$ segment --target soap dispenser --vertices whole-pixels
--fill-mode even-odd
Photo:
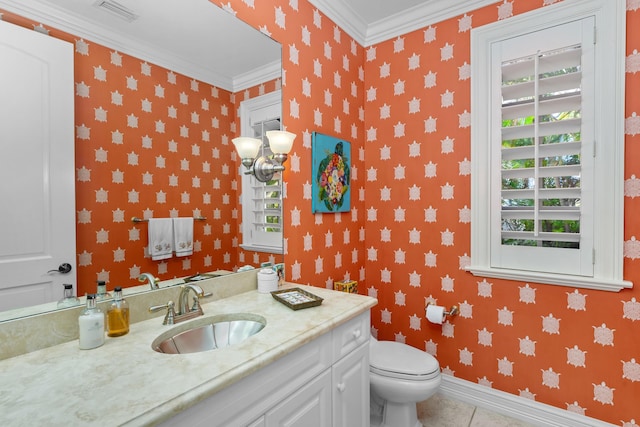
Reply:
[[[96,305],[95,295],[90,293],[87,297],[87,305],[79,317],[79,343],[80,349],[92,349],[103,345],[105,340],[105,318],[104,314]]]
[[[110,337],[116,337],[124,335],[129,332],[129,307],[127,302],[123,299],[121,286],[114,289],[114,298],[107,311],[107,335]]]
[[[73,294],[73,284],[64,284],[64,295],[62,299],[58,301],[57,306],[59,308],[63,308],[75,306],[80,304],[80,300]]]
[[[97,292],[94,298],[98,301],[102,301],[102,300],[110,298],[112,296],[107,292],[106,287],[106,282],[104,281],[98,281],[97,284]]]

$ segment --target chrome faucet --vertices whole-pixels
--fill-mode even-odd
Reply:
[[[199,303],[199,298],[205,296],[204,292],[200,286],[193,284],[187,284],[181,286],[181,291],[179,297],[179,315],[184,315],[193,311],[199,311],[202,315],[202,310]],[[193,308],[189,306],[189,298],[190,291],[194,292],[196,296],[194,300]]]
[[[203,289],[199,286],[194,284],[186,284],[180,286],[180,292],[178,302],[178,311],[176,314],[174,302],[170,301],[166,304],[150,307],[148,312],[153,312],[165,309],[167,310],[163,323],[163,325],[171,325],[203,315],[203,311],[199,301],[199,298],[212,296],[212,293],[204,293]],[[189,296],[192,290],[195,295],[193,305],[189,307]]]
[[[148,280],[151,290],[158,289],[159,289],[159,279],[155,278],[152,274],[148,273],[142,273],[138,278],[139,281],[143,283],[147,280]]]

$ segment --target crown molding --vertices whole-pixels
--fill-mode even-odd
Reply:
[[[241,76],[232,78],[221,75],[190,61],[183,60],[155,46],[130,39],[104,27],[98,22],[63,12],[58,9],[33,0],[0,0],[0,8],[71,34],[80,38],[86,39],[117,51],[209,84],[231,92],[237,91],[281,76],[281,67],[279,63],[276,72],[274,63]]]
[[[366,47],[365,42],[367,34],[367,22],[350,7],[346,0],[339,1],[333,0],[309,0],[310,3],[323,13],[354,39],[358,43]]]
[[[260,68],[244,74],[237,76],[233,79],[233,92],[236,93],[249,88],[271,80],[277,79],[282,77],[282,68],[281,61],[276,61]]]
[[[347,4],[347,0],[338,1],[334,0],[308,0],[338,25],[348,34],[364,47],[370,46],[457,16],[497,2],[497,0],[431,0],[385,18],[368,24]]]

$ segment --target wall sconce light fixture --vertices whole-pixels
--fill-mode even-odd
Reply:
[[[262,156],[258,157],[262,144],[262,140],[258,138],[244,137],[236,137],[232,141],[238,153],[242,160],[242,163],[246,168],[245,174],[253,174],[259,182],[267,182],[271,180],[275,172],[282,171],[286,168],[282,165],[287,159],[287,155],[291,150],[296,135],[290,132],[273,130],[266,132],[270,148],[273,154],[273,158]]]

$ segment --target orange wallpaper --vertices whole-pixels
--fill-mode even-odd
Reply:
[[[338,27],[305,1],[274,1],[252,2],[238,1],[212,1],[267,34],[283,45],[283,123],[288,130],[298,135],[286,164],[287,168],[284,174],[286,186],[285,217],[285,245],[286,279],[296,282],[332,287],[333,281],[345,279],[364,280],[364,231],[362,225],[364,210],[364,153],[363,149],[364,101],[364,49]],[[311,185],[311,134],[316,131],[351,141],[352,179],[351,213],[324,215],[311,213],[310,189]]]
[[[106,280],[108,288],[138,285],[136,278],[145,271],[163,279],[218,269],[234,270],[242,265],[272,260],[269,255],[244,251],[239,248],[240,212],[236,157],[231,141],[240,127],[236,116],[238,101],[278,89],[281,81],[275,80],[247,89],[236,95],[224,90],[48,27],[51,35],[75,44],[76,197],[78,269],[78,295],[95,292],[97,280]],[[132,216],[143,217],[205,216],[207,221],[194,221],[194,255],[186,257],[174,257],[159,263],[143,257],[148,240],[146,223],[132,223]],[[33,22],[7,12],[3,19],[33,29]]]
[[[366,49],[365,83],[366,211],[366,290],[380,299],[372,317],[380,338],[402,341],[436,354],[445,373],[615,424],[640,422],[637,398],[640,394],[640,251],[631,244],[640,231],[637,214],[640,192],[632,180],[627,181],[625,278],[636,283],[636,290],[613,293],[477,278],[462,270],[470,256],[470,77],[470,29],[555,2],[516,0],[500,2]],[[636,53],[640,46],[640,11],[631,5],[628,14],[628,64],[635,64],[627,73],[627,118],[640,111],[640,69]],[[431,301],[444,305],[461,304],[462,314],[440,328],[424,320],[425,303]],[[640,176],[640,142],[638,126],[627,128],[626,177]]]
[[[305,0],[272,0],[260,2],[214,0],[240,18],[268,33],[283,45],[283,99],[284,125],[298,135],[285,175],[287,198],[285,203],[286,271],[288,280],[330,287],[335,280],[350,279],[360,280],[359,291],[378,297],[380,303],[372,310],[373,328],[380,338],[402,341],[437,355],[444,373],[625,427],[637,426],[640,419],[636,401],[640,391],[640,264],[640,222],[634,213],[640,209],[640,167],[635,160],[640,154],[640,99],[634,95],[640,91],[640,4],[628,0],[627,81],[627,162],[625,174],[625,279],[636,282],[636,289],[610,293],[498,280],[480,280],[463,271],[469,255],[469,208],[470,110],[468,69],[470,28],[550,4],[553,0],[507,0],[365,49]],[[311,133],[315,131],[337,136],[352,142],[353,186],[352,211],[345,214],[312,214],[310,197]],[[424,305],[430,300],[443,305],[461,304],[462,314],[441,328],[425,322]],[[124,74],[140,73],[138,63]],[[109,139],[96,145],[112,149]],[[93,117],[93,106],[86,119]]]
[[[636,426],[640,419],[635,396],[640,395],[640,284],[633,290],[611,293],[497,280],[480,280],[463,271],[469,255],[470,159],[469,96],[470,28],[551,4],[554,0],[508,0],[364,49],[305,1],[247,2],[236,0],[226,2],[240,17],[258,28],[265,28],[283,45],[285,125],[303,138],[294,148],[294,167],[287,172],[287,274],[290,279],[319,286],[331,286],[333,281],[348,278],[360,280],[359,291],[378,297],[380,303],[373,310],[373,328],[380,338],[402,341],[437,355],[445,373],[619,425]],[[636,114],[640,109],[640,99],[632,95],[640,90],[639,44],[640,12],[636,2],[630,2],[628,11],[627,140],[625,251],[625,279],[640,283],[639,221],[632,213],[640,209],[640,166],[634,161],[640,154],[640,128]],[[350,214],[313,215],[310,211],[310,134],[316,130],[352,141],[355,198]],[[425,322],[424,307],[429,300],[444,305],[461,304],[462,314],[442,328]]]

